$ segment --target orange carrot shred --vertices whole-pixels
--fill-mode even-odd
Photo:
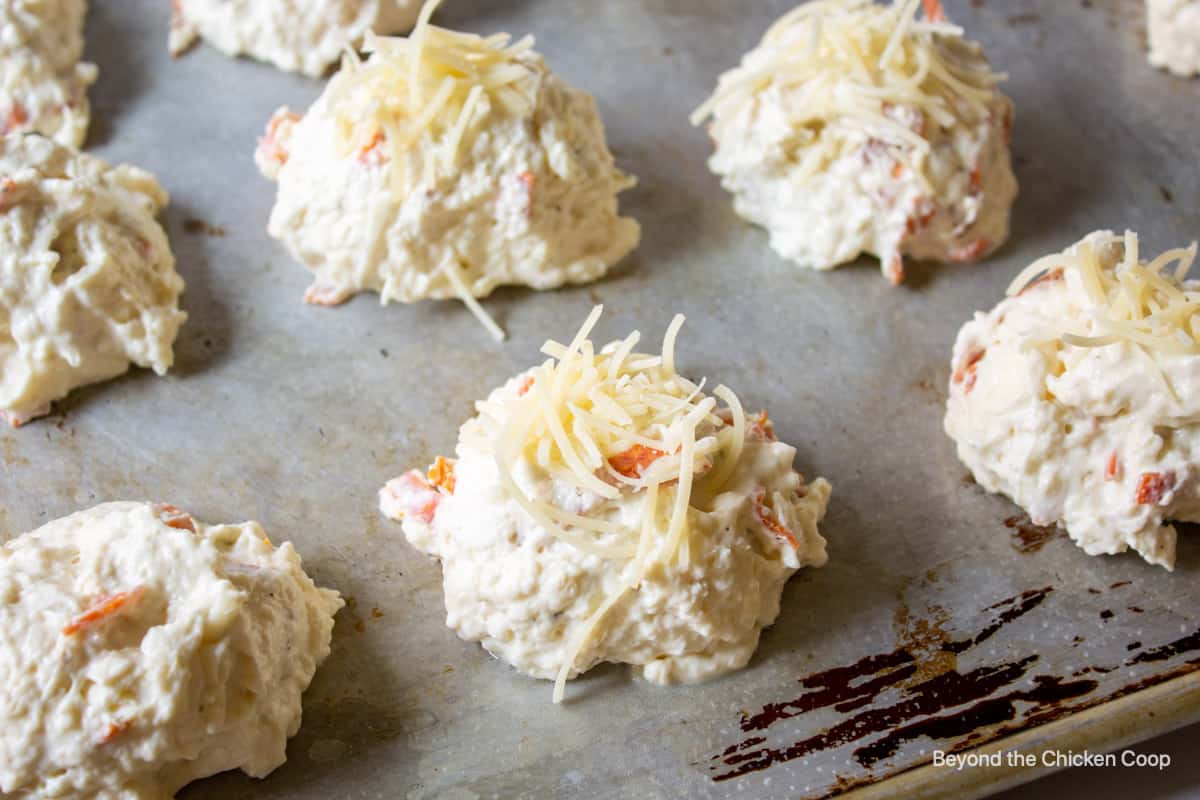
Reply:
[[[385,140],[385,134],[380,130],[376,130],[370,141],[359,149],[358,160],[364,164],[381,163],[383,156],[379,149]]]
[[[968,262],[976,260],[984,254],[991,246],[991,242],[987,238],[981,237],[962,245],[956,247],[951,250],[949,254],[949,260],[953,262]]]
[[[784,540],[794,549],[799,550],[799,543],[793,533],[789,530],[778,520],[771,515],[764,504],[765,492],[761,490],[755,495],[755,512],[761,522],[771,533]]]
[[[139,586],[129,591],[118,592],[100,599],[62,629],[64,635],[73,635],[94,625],[119,612],[128,605],[135,603],[145,594],[145,586]]]
[[[428,469],[427,478],[434,487],[445,489],[447,493],[453,494],[456,483],[455,472],[455,462],[439,455]]]
[[[1104,476],[1106,480],[1120,480],[1123,472],[1122,466],[1118,458],[1118,454],[1114,451],[1110,456],[1107,462]]]
[[[1148,472],[1141,475],[1136,492],[1136,501],[1139,505],[1156,504],[1174,487],[1175,479],[1174,473],[1170,472],[1164,473]]]
[[[977,378],[977,366],[986,354],[986,349],[975,347],[969,350],[962,365],[955,370],[952,377],[953,384],[965,383],[964,393],[969,393],[974,386]]]
[[[196,530],[193,518],[186,512],[171,504],[167,503],[161,503],[158,508],[162,515],[161,519],[168,527],[195,532]]]
[[[635,444],[628,449],[609,457],[608,461],[614,470],[625,477],[634,478],[639,477],[643,470],[659,458],[667,455],[665,452],[639,444]]]
[[[132,727],[132,721],[125,721],[120,723],[112,722],[108,723],[105,734],[100,740],[100,744],[108,744]]]

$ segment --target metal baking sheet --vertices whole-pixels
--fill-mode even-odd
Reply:
[[[797,271],[771,254],[764,234],[739,220],[704,163],[710,143],[685,117],[791,0],[449,0],[440,22],[473,31],[533,31],[553,67],[597,96],[619,164],[641,178],[622,206],[644,224],[644,245],[613,276],[594,285],[547,294],[504,289],[487,302],[511,337],[496,345],[455,302],[381,308],[371,295],[330,311],[299,302],[309,276],[263,233],[274,187],[256,174],[250,154],[263,123],[278,104],[306,107],[321,84],[201,48],[174,63],[165,54],[169,4],[154,0],[92,2],[87,53],[100,67],[91,150],[152,169],[173,194],[164,218],[188,286],[176,368],[165,380],[145,372],[73,393],[47,420],[0,435],[0,535],[7,537],[102,500],[168,500],[211,522],[258,518],[276,539],[293,539],[313,576],[347,595],[329,658],[306,696],[304,724],[283,767],[262,783],[232,774],[196,783],[185,798],[580,797],[817,797],[887,778],[928,762],[933,750],[974,746],[1085,709],[1200,668],[1200,536],[1182,535],[1174,575],[1135,557],[1089,558],[1062,536],[1023,527],[1017,508],[972,486],[941,429],[950,344],[970,312],[993,305],[1018,268],[1098,227],[1136,228],[1148,249],[1178,245],[1200,235],[1200,82],[1173,79],[1146,66],[1139,1],[947,0],[951,16],[985,44],[1018,108],[1013,151],[1021,187],[1010,243],[982,266],[914,268],[910,284],[892,289],[869,261],[828,274]],[[449,451],[474,399],[533,360],[544,337],[570,335],[596,301],[607,305],[598,335],[615,338],[635,327],[657,336],[677,309],[688,315],[679,358],[685,371],[735,386],[749,408],[768,407],[781,437],[799,446],[798,467],[836,487],[824,531],[832,554],[827,568],[804,571],[786,587],[782,614],[746,670],[705,685],[663,689],[630,678],[623,667],[601,667],[570,686],[567,705],[550,705],[550,684],[525,678],[444,628],[438,566],[411,550],[374,506],[377,487],[402,470]],[[1136,722],[1124,704],[1108,713],[1113,730]]]

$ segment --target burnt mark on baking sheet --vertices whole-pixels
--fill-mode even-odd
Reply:
[[[931,608],[927,617],[914,617],[904,604],[896,610],[897,648],[890,652],[870,655],[851,664],[814,673],[798,680],[804,692],[789,700],[765,704],[756,714],[743,712],[738,727],[750,735],[710,758],[713,781],[729,780],[823,750],[863,741],[853,753],[854,760],[868,768],[894,754],[905,742],[927,736],[940,739],[973,735],[977,728],[1015,719],[1019,703],[1043,705],[1086,694],[1096,688],[1093,680],[1063,680],[1052,676],[1027,674],[1038,660],[1037,654],[961,671],[957,657],[985,642],[1006,625],[1035,610],[1054,589],[1047,587],[1026,591],[982,609],[993,612],[991,619],[972,635],[953,635],[946,630],[948,615],[938,607]],[[772,748],[763,733],[780,721],[823,708],[850,715],[832,727],[787,745]]]
[[[186,233],[194,235],[202,235],[214,237],[223,237],[227,234],[224,228],[220,226],[214,225],[198,218],[188,218],[183,221],[183,228]]]
[[[1027,590],[1019,595],[989,606],[986,610],[998,612],[990,623],[986,625],[973,637],[967,640],[945,642],[942,648],[950,652],[961,653],[987,640],[1004,626],[1031,611],[1042,603],[1053,590],[1050,586],[1041,589]]]
[[[1049,541],[1064,535],[1063,531],[1056,526],[1044,526],[1034,524],[1026,514],[1005,518],[1004,525],[1011,530],[1011,544],[1018,552],[1025,553],[1038,552]]]
[[[948,633],[946,611],[933,606],[927,617],[915,618],[904,604],[896,611],[897,647],[893,651],[871,655],[847,665],[812,673],[798,680],[804,691],[792,700],[770,703],[755,713],[742,712],[738,727],[748,736],[710,757],[707,768],[714,783],[737,778],[819,752],[855,744],[849,757],[868,773],[862,776],[839,774],[829,790],[834,793],[881,779],[875,768],[895,756],[908,743],[928,738],[948,750],[962,750],[1096,706],[1200,668],[1200,629],[1170,642],[1144,650],[1140,640],[1128,644],[1126,649],[1133,654],[1124,664],[1089,664],[1067,676],[1039,672],[1036,652],[962,670],[958,656],[974,650],[1008,624],[1036,610],[1054,589],[1048,587],[1029,590],[982,609],[995,615],[972,636]],[[779,721],[827,708],[844,715],[834,725],[789,743],[773,744],[767,731]],[[1196,657],[1181,665],[1099,694],[1101,677],[1137,664],[1164,661],[1196,652]],[[1128,582],[1119,582],[1109,588],[1119,588]]]
[[[1022,13],[1011,15],[1007,18],[1007,22],[1010,27],[1015,27],[1023,25],[1036,24],[1041,21],[1041,16],[1036,13]]]
[[[1199,629],[1172,642],[1146,650],[1126,662],[1129,665],[1164,661],[1186,653],[1200,651],[1200,629]]]

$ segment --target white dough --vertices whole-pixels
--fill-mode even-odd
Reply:
[[[177,306],[183,288],[165,232],[154,217],[169,201],[166,193],[150,173],[127,165],[112,167],[96,157],[76,153],[39,135],[10,135],[0,140],[0,416],[16,425],[47,412],[49,403],[66,395],[73,388],[123,374],[132,363],[164,374],[173,362],[172,344],[186,316]]]
[[[826,562],[825,541],[817,531],[832,490],[822,478],[808,485],[793,468],[794,447],[774,440],[768,423],[749,426],[741,456],[724,489],[702,508],[688,507],[686,521],[691,558],[688,567],[672,559],[653,565],[636,589],[624,593],[603,617],[571,665],[568,677],[575,677],[602,662],[628,663],[652,683],[665,684],[702,681],[745,666],[757,647],[761,630],[776,621],[784,584],[801,566],[820,566]],[[555,536],[526,513],[500,481],[494,451],[484,443],[494,440],[502,423],[494,411],[528,386],[529,376],[519,376],[493,392],[476,417],[463,424],[454,465],[452,492],[438,491],[417,471],[391,481],[379,494],[382,512],[401,521],[409,543],[441,561],[448,626],[464,639],[480,642],[489,652],[534,677],[553,680],[571,654],[570,645],[597,607],[633,577],[634,561],[606,559],[583,551]],[[512,474],[526,496],[564,511],[613,522],[618,531],[595,539],[601,545],[638,539],[644,491],[625,489],[613,500],[587,492],[550,473],[528,456],[518,459]],[[772,531],[767,520],[782,520],[795,537],[794,547]],[[650,538],[665,538],[665,521]],[[668,507],[674,494],[666,492],[660,502]],[[763,506],[763,497],[773,498],[773,508]]]
[[[1124,339],[1104,346],[1078,346],[1056,339],[1031,347],[1028,341],[1062,325],[1099,336],[1092,303],[1079,272],[1056,267],[1053,257],[1047,263],[1050,274],[987,312],[980,312],[960,330],[955,344],[945,430],[957,444],[958,455],[984,489],[1009,495],[1039,525],[1063,524],[1071,538],[1090,555],[1119,553],[1131,548],[1148,561],[1171,569],[1175,561],[1176,531],[1167,520],[1200,522],[1200,499],[1196,483],[1200,439],[1200,354],[1147,351]],[[1065,252],[1073,255],[1085,246],[1097,254],[1102,268],[1112,271],[1125,255],[1120,238],[1098,231]],[[1200,283],[1189,281],[1182,288],[1200,290]]]
[[[1009,213],[1017,188],[1010,164],[1008,137],[1013,115],[1012,102],[993,87],[995,79],[979,46],[928,22],[910,21],[885,69],[880,67],[891,34],[901,22],[895,8],[863,0],[820,0],[802,5],[774,26],[760,45],[746,54],[740,66],[722,76],[714,98],[692,117],[695,123],[712,114],[710,133],[716,148],[708,164],[732,196],[737,214],[766,229],[775,252],[803,267],[825,270],[850,262],[865,252],[879,258],[884,275],[897,284],[904,278],[903,257],[939,261],[973,261],[991,252],[1007,238]],[[959,84],[943,83],[927,65],[934,62],[953,70]],[[816,54],[800,68],[787,65],[811,51]],[[913,89],[907,78],[923,69],[925,76]],[[872,71],[869,81],[859,76],[864,64]]]
[[[346,47],[358,47],[368,30],[383,34],[398,33],[411,27],[419,10],[419,0],[174,0],[174,11],[169,38],[171,55],[180,55],[200,37],[230,57],[242,55],[273,64],[281,69],[318,77],[337,61]]]
[[[1150,63],[1155,66],[1184,77],[1200,74],[1200,0],[1146,0],[1147,13]]]
[[[90,116],[90,107],[85,90],[98,78],[95,64],[80,61],[83,51],[83,27],[87,0],[4,0],[0,5],[0,133],[38,132],[70,147],[79,148],[85,140]]]
[[[377,119],[333,107],[359,89],[344,69],[301,119],[281,109],[272,121],[255,157],[264,173],[279,180],[277,196],[267,231],[316,276],[305,300],[320,304],[336,304],[361,291],[379,291],[382,303],[486,296],[500,285],[519,284],[541,289],[596,280],[637,245],[641,231],[637,222],[617,215],[617,193],[635,183],[615,167],[593,98],[552,74],[538,53],[526,49],[508,65],[516,76],[524,107],[509,109],[484,90],[460,115],[465,128],[449,167],[443,155],[452,128],[449,123],[425,129],[408,149],[398,153]],[[370,97],[389,90],[403,97],[408,73],[405,63],[376,52],[360,69],[395,70],[394,89],[370,90]],[[455,286],[450,270],[455,271],[464,291]],[[456,92],[466,94],[468,80]]]
[[[262,778],[285,761],[285,742],[300,728],[301,695],[329,650],[334,614],[343,604],[336,592],[315,587],[290,543],[274,549],[257,523],[208,526],[169,506],[125,502],[104,504],[49,523],[0,547],[0,795],[10,800],[42,798],[90,798],[98,800],[162,800],[196,779],[234,768]]]

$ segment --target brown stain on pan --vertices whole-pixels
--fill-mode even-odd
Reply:
[[[1011,544],[1018,552],[1025,553],[1037,552],[1049,541],[1064,534],[1057,526],[1047,526],[1035,525],[1026,514],[1005,518],[1004,525],[1011,530]]]
[[[1050,587],[1026,591],[984,609],[994,612],[991,620],[970,636],[948,634],[944,612],[935,608],[929,619],[914,619],[905,605],[896,612],[897,649],[865,657],[853,663],[810,674],[798,680],[803,692],[790,700],[766,704],[756,713],[742,713],[739,725],[746,737],[708,758],[710,778],[717,782],[745,776],[807,755],[855,744],[850,756],[867,771],[894,756],[908,743],[927,738],[947,749],[964,749],[1089,708],[1185,672],[1200,670],[1200,656],[1181,666],[1098,695],[1100,680],[1081,676],[1109,674],[1119,666],[1098,664],[1084,667],[1068,677],[1037,672],[1039,657],[1036,653],[962,670],[956,657],[976,648],[1010,623],[1035,610],[1054,591]],[[846,716],[832,726],[789,743],[771,743],[768,731],[780,721],[827,708]],[[1163,661],[1200,650],[1200,630],[1131,656],[1126,665]],[[839,773],[835,784],[821,791],[835,793],[885,777],[870,771],[860,778]]]
[[[982,701],[1023,678],[1037,656],[961,672],[957,667],[957,656],[991,637],[1005,625],[1034,610],[1053,590],[1048,587],[1028,591],[986,608],[996,614],[976,635],[954,639],[945,630],[946,612],[935,607],[929,619],[912,619],[908,608],[902,605],[896,614],[898,647],[891,652],[869,656],[847,666],[818,672],[799,680],[806,692],[793,699],[765,705],[758,713],[743,715],[739,725],[745,733],[765,731],[779,721],[818,709],[831,708],[843,714],[858,710],[877,701],[885,692],[899,692],[901,699],[889,705],[864,710],[822,732],[781,748],[766,747],[766,738],[755,734],[713,756],[714,781],[727,780],[823,750],[838,747],[887,731],[883,739],[854,751],[855,758],[865,767],[892,753],[907,739],[927,735],[920,726],[929,723],[934,733],[953,726],[953,721],[936,719],[938,712]],[[1034,678],[1035,687],[1023,691],[1036,699],[1056,691],[1086,691],[1090,680],[1059,686],[1037,683],[1048,675]],[[975,713],[991,718],[1009,709],[1014,712],[1019,693],[1013,693],[1003,702],[982,707]]]
[[[0,439],[0,449],[2,449],[2,455],[3,461],[6,466],[25,466],[29,464],[28,459],[21,455],[20,448],[16,441],[10,438]]]
[[[1164,661],[1189,652],[1200,650],[1200,628],[1197,631],[1166,644],[1146,650],[1126,662],[1129,665]]]

